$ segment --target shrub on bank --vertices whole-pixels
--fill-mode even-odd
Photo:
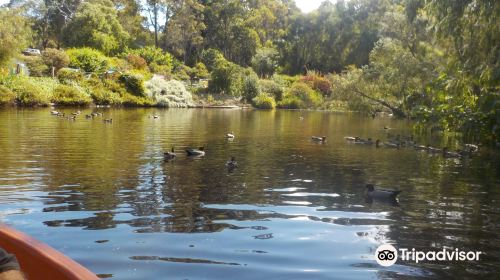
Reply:
[[[262,92],[268,93],[272,95],[276,101],[281,101],[283,97],[284,87],[274,80],[262,79],[260,80],[259,81],[259,85]]]
[[[23,59],[29,71],[29,75],[35,77],[41,77],[48,73],[48,69],[49,69],[40,56],[25,56]]]
[[[12,90],[16,95],[16,100],[19,105],[28,106],[45,106],[49,105],[55,85],[58,84],[56,80],[49,78],[39,78],[23,77],[21,78],[16,78],[12,83]]]
[[[286,96],[277,104],[278,108],[291,109],[297,109],[304,108],[304,102],[297,97],[298,96],[294,96],[288,95],[290,96]]]
[[[294,106],[292,107],[298,106],[298,108],[314,108],[318,106],[322,103],[322,99],[321,95],[306,84],[302,82],[296,82],[286,91],[285,96],[280,105],[284,108],[291,108],[288,106]]]
[[[101,72],[105,70],[108,66],[108,58],[103,54],[97,50],[90,48],[84,47],[86,48],[76,48],[67,50],[67,53],[70,59],[70,63],[69,66],[73,68],[77,68],[81,69],[85,72]]]
[[[260,109],[274,109],[276,105],[276,103],[273,97],[269,96],[266,94],[261,93],[253,99],[253,106]]]
[[[78,83],[82,81],[84,77],[82,72],[78,71],[77,69],[63,68],[58,71],[56,76],[60,83],[67,84]]]
[[[253,98],[254,98],[259,95],[260,91],[259,83],[259,79],[256,73],[250,68],[243,70],[242,77],[242,90],[241,88],[242,95],[246,100],[248,102],[252,102]]]
[[[149,107],[155,105],[154,101],[148,98],[144,97],[139,97],[128,93],[124,93],[121,97],[122,103],[125,106],[132,106],[130,107],[141,106]]]
[[[45,65],[47,66],[48,74],[52,74],[52,67],[54,67],[54,72],[56,73],[61,69],[68,66],[70,61],[69,56],[64,51],[56,49],[48,48],[42,52],[42,59]]]
[[[96,87],[91,90],[90,89],[90,94],[95,104],[102,105],[118,105],[122,103],[122,99],[119,94],[113,92],[107,89],[100,87]]]
[[[124,85],[128,92],[136,96],[140,97],[144,97],[145,93],[144,80],[142,75],[129,73],[124,73],[126,74],[123,74],[119,77],[119,81]]]
[[[191,93],[187,91],[183,83],[179,81],[174,80],[166,81],[162,78],[158,76],[154,76],[151,80],[146,82],[146,90],[147,96],[153,100],[158,106],[169,107],[169,108],[176,107],[189,107],[194,105]]]
[[[16,96],[14,92],[13,92],[8,88],[2,85],[0,85],[0,106],[14,103],[16,98]]]
[[[55,88],[52,100],[55,104],[62,105],[87,105],[92,102],[92,98],[88,94],[78,87],[65,85],[60,85]]]

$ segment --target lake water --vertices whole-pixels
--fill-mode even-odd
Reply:
[[[50,108],[40,109],[0,109],[0,220],[51,245],[103,277],[115,279],[459,279],[498,279],[500,263],[500,159],[498,151],[483,149],[480,154],[470,159],[447,159],[411,149],[386,149],[348,144],[342,137],[349,135],[386,139],[388,132],[383,126],[392,127],[391,133],[408,134],[409,123],[388,118],[371,119],[362,116],[321,112],[180,109],[93,109],[103,112],[103,116],[89,121],[83,115],[93,111],[86,108],[75,122],[50,115]],[[415,262],[398,261],[396,265],[384,268],[375,262],[374,252],[381,243],[390,243],[400,248],[433,251],[444,249],[477,250],[484,252],[479,261]],[[399,206],[382,202],[366,202],[365,183],[401,190]],[[415,135],[420,142],[439,146],[456,144],[454,140],[436,135]],[[188,146],[205,146],[206,157],[188,159],[181,151]],[[162,154],[173,146],[178,149],[178,158],[165,163]],[[234,155],[240,167],[229,173],[224,163]],[[312,135],[327,136],[327,143],[320,144],[309,141]],[[237,137],[232,141],[225,139],[225,134],[232,131]],[[102,118],[113,118],[112,124],[102,122]],[[75,109],[61,109],[68,114]]]

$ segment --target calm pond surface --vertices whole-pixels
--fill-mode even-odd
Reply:
[[[84,119],[93,109],[86,109],[75,122],[50,115],[50,108],[40,109],[0,109],[0,220],[53,246],[103,277],[115,279],[471,279],[498,279],[500,263],[500,158],[497,151],[483,149],[480,154],[470,159],[446,159],[410,149],[387,149],[347,144],[343,137],[348,135],[386,139],[385,125],[394,128],[391,133],[408,134],[408,123],[388,118],[373,119],[355,115],[320,112],[185,109],[97,109],[105,115],[93,120]],[[485,253],[478,262],[402,262],[385,269],[374,261],[374,251],[381,243],[391,243],[400,248],[434,251],[444,248],[481,251]],[[364,192],[366,183],[402,190],[398,206],[379,202],[367,203]],[[180,151],[190,145],[206,147],[206,157],[189,159]],[[418,135],[419,142],[439,146],[456,144],[438,136]],[[171,162],[164,162],[162,154],[173,146],[177,148],[179,156]],[[240,167],[232,173],[228,172],[224,163],[234,155]],[[311,135],[327,135],[327,144],[318,144],[310,141]],[[237,137],[232,141],[225,140],[225,134],[232,130]],[[102,118],[113,118],[113,124],[103,123]],[[68,114],[75,109],[61,109]],[[149,118],[154,113],[159,119]]]

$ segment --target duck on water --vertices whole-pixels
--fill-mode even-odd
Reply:
[[[376,190],[373,184],[367,184],[366,186],[367,192],[366,194],[368,198],[377,199],[396,199],[396,198],[401,191],[399,190],[378,189],[377,188]]]
[[[204,156],[205,154],[204,147],[199,147],[198,149],[192,148],[188,148],[185,150],[188,156]]]

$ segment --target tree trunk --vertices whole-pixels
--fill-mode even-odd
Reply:
[[[359,95],[363,97],[373,101],[391,110],[395,116],[403,118],[407,117],[406,113],[402,110],[391,105],[387,102],[386,101],[374,98],[362,92],[357,89],[352,90]]]

